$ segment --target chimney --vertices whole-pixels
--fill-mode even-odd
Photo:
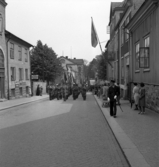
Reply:
[[[76,59],[75,57],[74,59]]]
[[[68,59],[68,56],[64,57],[67,59]]]

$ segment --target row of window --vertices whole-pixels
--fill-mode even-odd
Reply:
[[[12,43],[10,43],[10,58],[13,59],[14,59],[14,44]],[[22,61],[22,47],[20,46],[18,46],[18,55],[19,53],[18,57],[19,55],[18,60],[21,61]],[[25,62],[28,62],[28,51],[29,50],[25,49]]]
[[[123,28],[128,24],[130,20],[130,16],[128,16],[125,21],[125,22],[122,27],[121,34],[121,43],[123,46],[124,42],[124,38],[126,42],[127,40],[128,42],[129,37],[129,33],[128,29]]]
[[[15,89],[11,89],[11,97],[16,97],[16,94]],[[19,87],[19,95],[22,96],[23,96],[23,89],[22,87]],[[29,94],[29,86],[26,86],[26,92],[24,92],[24,93]]]
[[[29,80],[29,76],[28,73],[29,75],[28,70],[29,69],[25,69],[25,75],[24,74],[24,69],[23,68],[19,68],[19,81],[23,80],[26,79],[24,80]],[[10,68],[11,70],[11,81],[15,81],[16,79],[16,67],[12,67]],[[23,77],[25,76],[25,78]]]

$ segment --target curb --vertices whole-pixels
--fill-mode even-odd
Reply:
[[[45,97],[45,98],[33,100],[31,101],[25,102],[18,104],[16,104],[12,106],[5,107],[1,109],[0,110],[1,111],[12,108],[23,105],[36,102],[36,101],[40,101],[48,99],[50,97]]]
[[[145,159],[138,149],[131,140],[126,134],[116,121],[117,118],[110,117],[108,110],[106,108],[102,108],[101,106],[102,102],[94,95],[94,97],[105,118],[113,133],[119,145],[123,152],[123,153],[131,167],[150,167],[150,166],[146,161]]]

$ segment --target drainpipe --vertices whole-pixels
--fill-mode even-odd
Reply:
[[[120,85],[120,28],[118,26],[118,52],[117,50],[118,54],[118,82]]]
[[[8,43],[11,38],[11,35],[9,33],[8,39],[6,43],[6,47],[7,59],[7,70],[8,84],[8,100],[10,100],[9,93],[9,77],[10,79],[9,74],[9,62],[8,49]]]

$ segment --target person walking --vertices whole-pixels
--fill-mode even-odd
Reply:
[[[138,110],[139,98],[139,88],[137,84],[138,83],[134,83],[133,94],[133,96],[135,104],[135,109],[133,110]]]
[[[117,86],[115,85],[115,81],[113,80],[111,80],[111,84],[108,90],[108,100],[110,104],[110,116],[113,116],[115,118],[116,117],[117,109],[116,105],[116,101],[118,94]]]
[[[140,110],[138,114],[144,114],[145,112],[145,87],[144,83],[140,83],[140,87],[141,87],[139,91],[139,106]]]

